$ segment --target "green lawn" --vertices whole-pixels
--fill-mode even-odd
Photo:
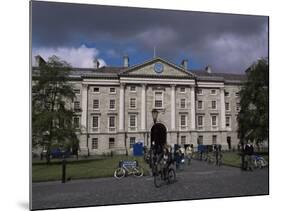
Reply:
[[[241,157],[239,153],[237,152],[224,152],[223,155],[223,164],[236,167],[241,167]],[[267,153],[261,153],[261,155],[268,163],[269,158]]]
[[[109,177],[113,177],[114,172],[118,165],[119,160],[138,160],[139,164],[144,168],[144,173],[148,175],[149,169],[148,165],[144,161],[142,157],[124,156],[120,155],[116,155],[112,157],[104,157],[92,159],[72,160],[67,162],[66,171],[66,178],[76,179],[89,178]],[[32,167],[32,182],[48,181],[57,180],[61,180],[62,170],[62,166],[60,160],[54,160],[51,164],[47,165],[46,163],[41,161],[33,162]]]

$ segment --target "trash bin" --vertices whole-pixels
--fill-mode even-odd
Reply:
[[[136,156],[143,156],[143,143],[135,143],[133,146],[133,155]]]

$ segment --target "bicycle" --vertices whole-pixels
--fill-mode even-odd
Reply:
[[[165,181],[167,184],[171,184],[175,182],[176,180],[176,174],[174,169],[170,167],[170,163],[167,168],[160,168],[159,164],[155,163],[153,166],[152,170],[154,178],[154,184],[156,188],[162,187],[161,186]]]
[[[267,166],[268,164],[267,162],[262,156],[258,155],[254,155],[254,161],[253,159],[255,168],[262,168]]]
[[[125,176],[129,175],[133,175],[137,177],[142,177],[144,173],[144,171],[142,167],[138,165],[138,162],[136,161],[120,161],[119,163],[119,167],[115,170],[114,175],[115,178],[120,179],[124,177]]]

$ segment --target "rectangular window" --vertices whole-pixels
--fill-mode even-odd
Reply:
[[[198,126],[201,127],[203,126],[203,116],[198,116]]]
[[[133,148],[134,143],[135,145],[136,139],[135,137],[130,137],[130,141],[129,145],[130,143],[130,148]]]
[[[92,138],[92,149],[98,149],[98,138]]]
[[[203,102],[202,101],[198,101],[198,109],[203,109]]]
[[[181,136],[181,145],[185,145],[186,143],[186,136]]]
[[[113,138],[109,138],[109,149],[113,149],[115,146],[115,139]]]
[[[136,125],[137,127],[136,122],[136,115],[130,115],[129,118],[129,124],[130,130],[136,130]]]
[[[236,103],[236,111],[240,111],[240,103]]]
[[[230,127],[230,116],[226,116],[226,127]]]
[[[217,116],[211,116],[211,122],[212,126],[217,126]]]
[[[185,115],[181,115],[180,118],[180,125],[181,127],[185,127],[186,125],[186,117],[188,116]]]
[[[211,95],[216,95],[216,90],[214,89],[211,90]]]
[[[109,128],[115,128],[115,116],[109,116]]]
[[[203,91],[200,87],[198,90],[197,88],[197,93],[198,95],[202,95],[203,93]]]
[[[130,91],[132,92],[136,92],[136,86],[130,86]]]
[[[80,89],[73,89],[74,93],[76,94],[80,94]]]
[[[203,144],[203,136],[201,135],[199,136],[198,137],[198,143],[196,144],[201,145]]]
[[[116,93],[116,88],[112,87],[110,89],[110,93]]]
[[[80,110],[80,102],[79,101],[75,101],[74,104],[74,110]]]
[[[79,128],[80,126],[80,118],[78,117],[74,117],[73,120],[74,128]]]
[[[163,108],[163,93],[161,92],[155,92],[155,105],[154,103],[155,107],[156,108]]]
[[[99,108],[99,100],[98,99],[94,99],[93,102],[93,109],[98,110]]]
[[[185,93],[186,92],[186,88],[185,87],[181,87],[180,90],[181,93]]]
[[[211,103],[211,107],[212,109],[216,109],[217,108],[217,104],[216,101],[212,101]]]
[[[92,123],[93,129],[98,129],[99,127],[99,116],[93,116],[93,122]]]
[[[230,95],[230,93],[226,91],[225,92],[225,97],[229,97]]]
[[[230,109],[230,104],[231,103],[227,102],[226,101],[225,106],[226,111],[229,111]]]
[[[235,92],[235,96],[238,97],[239,97],[239,92]]]
[[[109,108],[110,110],[114,110],[115,108],[115,100],[114,99],[110,99],[109,104]]]
[[[99,88],[98,87],[94,87],[93,90],[94,93],[99,93]]]
[[[217,137],[218,136],[214,135],[212,137],[212,144],[217,144]]]
[[[180,108],[182,109],[186,108],[186,99],[184,98],[182,99],[180,99]]]
[[[136,107],[136,98],[130,98],[130,109],[135,109]]]

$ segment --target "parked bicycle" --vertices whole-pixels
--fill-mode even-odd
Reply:
[[[124,177],[125,176],[129,175],[133,175],[137,177],[139,177],[143,176],[144,172],[143,168],[140,166],[136,160],[134,161],[125,161],[121,160],[120,162],[119,160],[119,167],[115,170],[114,175],[115,178],[120,179]]]
[[[255,168],[262,168],[267,166],[268,164],[266,160],[261,156],[259,155],[254,155],[254,159],[253,160]]]

